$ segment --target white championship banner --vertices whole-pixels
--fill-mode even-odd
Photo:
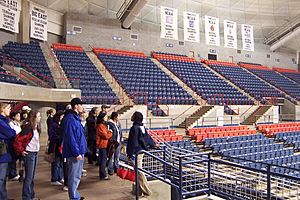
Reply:
[[[237,49],[237,27],[236,22],[231,21],[227,20],[224,20],[224,47],[230,48]]]
[[[177,9],[170,8],[161,6],[161,38],[178,40],[178,30],[177,13]]]
[[[196,42],[200,42],[200,37],[199,20],[199,14],[194,13],[190,12],[185,12],[183,13],[184,21],[184,39],[185,41]]]
[[[254,41],[253,30],[253,26],[251,25],[242,24],[241,28],[242,36],[243,50],[250,51],[254,51]]]
[[[43,8],[31,3],[30,6],[30,16],[31,22],[30,33],[30,37],[33,38],[44,41],[47,41],[47,26],[48,22],[47,21],[48,17],[47,14],[47,10],[44,8]]]
[[[21,0],[0,0],[0,28],[7,30],[12,32],[19,33],[19,25],[18,27],[19,22],[21,6]]]
[[[220,42],[219,27],[219,19],[215,17],[207,16],[205,16],[205,27],[206,43],[207,45],[211,45],[220,46]]]

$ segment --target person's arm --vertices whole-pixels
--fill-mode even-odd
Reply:
[[[16,134],[15,130],[11,128],[8,124],[1,120],[0,121],[0,139],[10,140],[11,139],[15,137],[16,135]]]
[[[97,134],[102,138],[107,140],[111,138],[112,137],[112,133],[108,130],[106,126],[101,124],[101,126],[100,124],[97,128]]]

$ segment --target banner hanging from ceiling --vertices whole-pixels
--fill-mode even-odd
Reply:
[[[253,30],[253,26],[251,25],[242,24],[241,28],[242,30],[241,29],[242,34],[242,38],[243,50],[250,51],[254,51],[254,39]]]
[[[177,14],[177,9],[170,8],[161,6],[161,38],[178,40],[178,31]]]
[[[19,22],[21,6],[21,0],[0,0],[0,28],[3,29],[16,33],[19,33]]]
[[[205,16],[205,27],[206,43],[207,45],[211,45],[220,46],[220,42],[219,27],[219,19],[215,17],[207,16]]]
[[[190,12],[183,12],[184,22],[184,39],[185,41],[196,42],[200,43],[200,37],[199,20],[199,14],[194,13]]]
[[[227,20],[224,20],[224,47],[230,48],[237,49],[237,27],[236,22],[231,21]]]
[[[31,20],[30,26],[31,24],[30,31],[30,37],[33,38],[44,41],[47,41],[47,32],[48,26],[47,28],[48,23],[47,19],[48,19],[47,9],[43,8],[31,3],[30,6],[30,22]]]

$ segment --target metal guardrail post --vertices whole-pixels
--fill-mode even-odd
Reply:
[[[211,194],[211,154],[208,154],[208,196],[212,195]]]
[[[268,163],[267,168],[267,200],[271,200],[271,178],[270,171],[271,167]]]
[[[178,193],[179,198],[177,199],[182,200],[182,189],[183,185],[182,170],[182,157],[179,157],[179,191],[178,189],[179,195]]]
[[[166,161],[166,146],[164,146],[163,149],[164,149],[163,154],[163,160]],[[164,179],[166,179],[166,165],[164,162],[163,167],[164,175]]]
[[[136,154],[135,161],[135,188],[136,200],[140,199],[139,198],[139,188],[138,183],[139,185],[138,180],[138,158],[139,154]]]

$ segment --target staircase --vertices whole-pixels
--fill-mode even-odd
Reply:
[[[89,51],[90,52],[86,52],[87,55],[90,59],[94,65],[95,65],[99,72],[105,80],[115,93],[118,97],[120,100],[121,104],[129,105],[133,105],[134,103],[133,101],[127,94],[123,89],[121,86],[112,75],[106,68],[103,64],[93,52]]]
[[[257,105],[260,103],[253,97],[247,93],[239,87],[237,86],[229,80],[227,79],[216,71],[210,67],[203,63],[202,64],[202,65],[209,69],[212,72],[220,78],[224,80],[227,83],[233,87],[246,96],[250,99]]]
[[[133,108],[133,105],[128,105],[126,106],[125,104],[125,106],[118,110],[117,113],[120,115],[124,114],[126,112],[132,108]]]
[[[195,99],[196,99],[199,105],[203,105],[206,104],[206,101],[201,98],[201,96],[200,96],[194,91],[186,84],[180,79],[175,75],[166,67],[157,60],[158,59],[151,58],[152,62],[153,62],[163,71],[177,83],[189,94]]]
[[[207,112],[211,110],[214,106],[204,106],[200,108],[196,111],[189,117],[184,120],[178,127],[180,128],[184,128],[186,129],[194,123],[200,118],[204,116]]]
[[[54,53],[50,47],[47,42],[43,43],[40,43],[41,48],[45,58],[50,70],[52,76],[55,83],[56,87],[61,89],[72,88],[70,83],[67,77],[62,69],[60,64],[57,59]]]
[[[263,115],[273,106],[267,105],[269,106],[259,106],[249,117],[245,119],[245,121],[240,124],[244,125],[252,125],[256,123],[262,115]]]

